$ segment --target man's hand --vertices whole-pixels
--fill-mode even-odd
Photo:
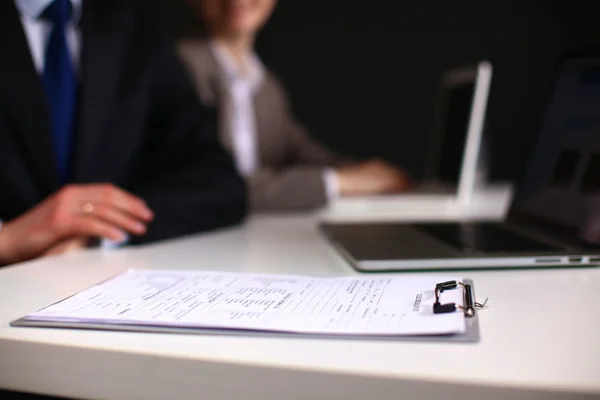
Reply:
[[[380,160],[372,160],[360,164],[342,168],[337,171],[338,180],[340,188],[340,194],[343,196],[352,196],[371,195],[401,192],[407,190],[411,185],[410,180],[406,173],[390,164]]]
[[[147,224],[152,220],[153,214],[144,201],[110,184],[94,184],[90,185],[74,185],[65,187],[19,217],[5,223],[0,231],[0,264],[12,263],[27,260],[40,255],[59,243],[69,239],[88,237],[104,238],[119,241],[124,239],[126,233],[137,235],[145,233]]]
[[[88,240],[87,238],[80,237],[76,238],[69,239],[58,243],[42,253],[42,256],[46,256],[63,254],[76,252],[82,250],[87,246]]]

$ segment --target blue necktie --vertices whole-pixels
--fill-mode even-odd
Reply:
[[[69,176],[76,96],[76,78],[66,39],[66,26],[70,19],[72,10],[70,0],[54,0],[43,12],[41,18],[51,23],[52,27],[45,53],[45,64],[42,78],[47,96],[55,151],[61,183],[65,185],[69,180]]]

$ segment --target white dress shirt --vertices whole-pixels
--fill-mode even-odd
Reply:
[[[38,73],[42,75],[45,63],[45,52],[52,28],[52,23],[43,20],[39,18],[44,10],[51,4],[53,0],[16,0],[15,3],[20,14],[22,24],[29,46],[30,51],[35,68]],[[79,71],[79,59],[81,51],[81,33],[78,27],[78,23],[81,16],[82,0],[71,0],[72,8],[72,15],[71,20],[66,27],[66,39],[75,71]],[[107,249],[117,247],[125,242],[115,242],[108,240],[102,240],[102,247]]]
[[[52,28],[52,23],[43,20],[39,18],[44,10],[51,4],[53,0],[16,0],[16,4],[21,16],[21,20],[28,42],[34,65],[38,74],[42,73],[44,68],[45,52]],[[65,34],[75,70],[78,70],[81,41],[80,34],[77,24],[81,15],[81,0],[71,0],[72,8],[72,17],[70,23],[67,25]]]
[[[260,166],[256,127],[254,104],[254,97],[263,82],[265,74],[265,68],[256,54],[252,52],[248,53],[243,61],[245,68],[241,67],[227,48],[214,39],[210,44],[211,51],[225,74],[227,87],[233,103],[233,112],[231,124],[232,146],[233,156],[239,173],[244,176],[248,176],[255,172]],[[325,188],[328,199],[332,199],[338,195],[338,188],[337,177],[333,168],[325,168],[323,174]]]
[[[264,80],[264,68],[257,56],[253,53],[248,54],[244,59],[245,70],[241,68],[227,48],[217,41],[211,41],[210,46],[211,51],[225,74],[227,88],[233,104],[233,112],[231,124],[232,130],[232,150],[239,173],[246,177],[250,175],[259,167],[256,131],[256,125],[254,109],[254,97]]]

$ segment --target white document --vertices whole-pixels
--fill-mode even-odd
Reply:
[[[299,333],[363,335],[418,335],[464,333],[466,328],[464,313],[433,314],[434,290],[436,283],[460,279],[448,277],[412,277],[374,275],[325,278],[299,276],[193,271],[130,270],[66,299],[27,316],[24,320],[103,325],[138,325],[164,327],[227,329]],[[463,305],[463,291],[450,290],[443,293],[442,302]]]

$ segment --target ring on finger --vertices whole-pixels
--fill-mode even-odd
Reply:
[[[89,202],[85,202],[82,207],[83,214],[90,215],[92,214],[94,210],[94,206],[93,203]]]

